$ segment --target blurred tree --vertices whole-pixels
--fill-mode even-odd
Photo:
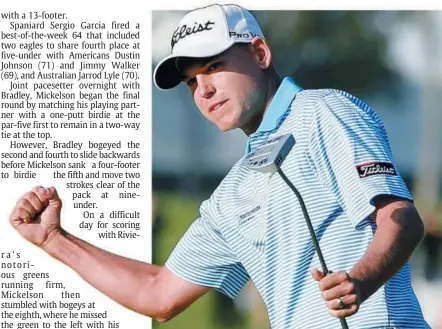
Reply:
[[[333,88],[345,90],[358,96],[362,96],[377,92],[383,87],[388,87],[390,93],[399,81],[399,74],[388,66],[387,55],[388,31],[397,19],[405,17],[401,14],[393,11],[365,11],[361,12],[355,11],[254,11],[253,13],[260,22],[265,36],[274,51],[274,62],[281,75],[286,76],[291,76],[306,89]]]

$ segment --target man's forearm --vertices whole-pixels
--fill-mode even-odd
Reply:
[[[156,280],[161,268],[156,266],[116,255],[96,247],[65,232],[58,232],[42,248],[52,256],[70,267],[80,275],[85,280],[97,289],[117,302],[128,308],[153,318],[161,317],[161,299],[156,284]]]
[[[361,303],[368,298],[393,276],[394,276],[407,261],[422,238],[424,233],[424,227],[417,211],[412,204],[404,201],[403,206],[392,209],[389,213],[379,214],[376,220],[378,227],[373,239],[366,252],[350,273],[350,275],[359,289]]]

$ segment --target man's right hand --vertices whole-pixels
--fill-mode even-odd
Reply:
[[[47,189],[38,185],[20,198],[10,216],[9,220],[12,226],[27,240],[40,247],[44,247],[57,235],[61,232],[60,221],[60,212],[62,207],[62,203],[55,188],[51,187]]]

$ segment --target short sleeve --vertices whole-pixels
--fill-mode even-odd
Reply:
[[[353,96],[335,91],[318,102],[313,110],[309,132],[309,157],[320,181],[336,198],[355,228],[361,228],[369,222],[364,220],[374,211],[373,198],[379,195],[392,195],[411,200],[412,197],[398,171],[394,162],[386,131],[382,122],[378,115],[367,105]]]
[[[249,280],[249,276],[242,264],[237,259],[219,231],[209,217],[207,210],[207,200],[201,206],[201,217],[194,221],[176,246],[166,262],[166,267],[175,274],[189,282],[203,286],[214,288],[231,298],[235,297]]]

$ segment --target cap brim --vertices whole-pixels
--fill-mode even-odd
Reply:
[[[182,81],[182,77],[175,64],[176,59],[181,56],[172,55],[163,59],[156,67],[154,73],[154,82],[157,88],[163,90],[167,90],[175,87]]]
[[[167,90],[175,87],[181,82],[183,77],[181,73],[178,69],[175,64],[177,58],[183,57],[192,58],[203,58],[215,56],[223,52],[232,46],[235,42],[232,41],[231,43],[222,45],[205,45],[205,50],[197,49],[185,53],[173,54],[168,56],[159,62],[156,67],[154,71],[154,83],[157,88],[161,90]],[[212,49],[208,53],[206,49]]]

